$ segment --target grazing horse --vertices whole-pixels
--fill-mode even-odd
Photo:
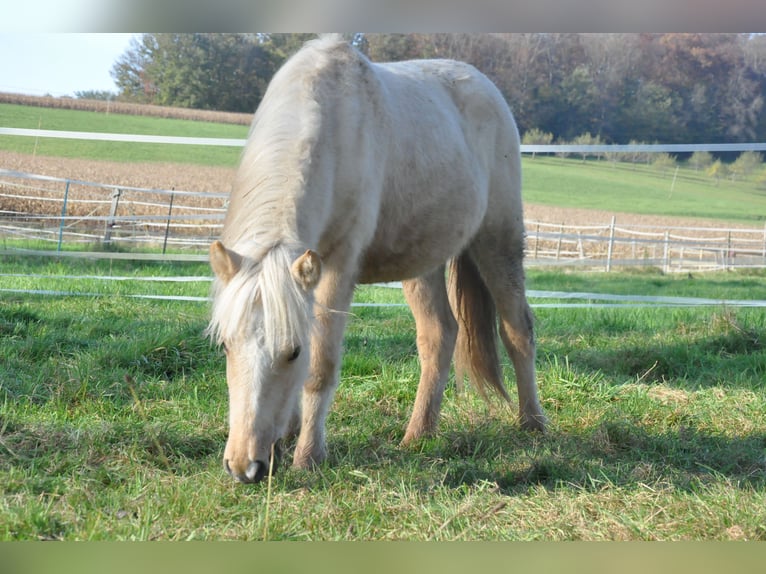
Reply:
[[[269,471],[277,443],[282,437],[298,434],[292,464],[306,469],[326,459],[325,421],[338,383],[344,327],[356,284],[400,280],[415,319],[421,372],[414,408],[402,442],[406,445],[435,430],[453,355],[460,378],[466,372],[484,397],[490,390],[509,401],[497,353],[498,317],[500,337],[512,360],[517,380],[521,426],[541,430],[546,422],[536,393],[533,319],[525,297],[519,135],[511,113],[498,89],[471,65],[449,60],[426,60],[377,64],[337,37],[323,37],[307,43],[275,74],[256,112],[234,184],[220,242],[211,244],[210,261],[215,277],[209,335],[224,348],[229,396],[230,431],[224,454],[224,468],[240,482],[259,482]]]

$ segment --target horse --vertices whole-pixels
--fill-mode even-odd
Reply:
[[[311,469],[327,458],[325,423],[339,379],[344,329],[356,284],[402,281],[404,296],[413,314],[421,373],[411,416],[402,440],[405,447],[434,432],[453,359],[460,381],[466,373],[484,398],[497,395],[510,402],[498,356],[498,333],[511,359],[517,380],[520,425],[525,429],[544,430],[546,422],[536,389],[533,317],[526,300],[523,260],[525,238],[521,197],[521,167],[518,129],[500,90],[485,76],[469,64],[443,59],[374,63],[343,39],[332,36],[308,41],[275,73],[255,113],[234,181],[220,239],[210,245],[210,262],[214,275],[209,336],[224,349],[229,400],[229,433],[223,456],[223,468],[237,481],[254,484],[272,473],[284,439],[296,437],[292,466]]]

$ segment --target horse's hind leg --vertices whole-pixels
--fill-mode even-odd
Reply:
[[[514,241],[502,240],[497,236],[477,238],[471,246],[470,252],[495,302],[500,318],[501,325],[500,334],[514,366],[519,398],[520,422],[523,428],[534,430],[544,430],[546,419],[539,401],[535,376],[535,358],[536,350],[534,334],[533,317],[525,296],[523,261],[523,239],[519,237]]]
[[[421,375],[413,411],[402,443],[406,445],[417,439],[434,431],[437,424],[442,399],[449,371],[457,334],[457,325],[448,301],[445,280],[445,269],[443,265],[429,274],[416,279],[403,282],[404,294],[415,318],[417,335],[417,345],[421,367]]]

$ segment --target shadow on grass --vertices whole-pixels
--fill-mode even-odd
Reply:
[[[158,469],[174,474],[193,473],[200,462],[211,457],[218,458],[222,451],[226,436],[221,432],[199,431],[195,432],[177,425],[156,426],[139,423],[101,423],[95,428],[85,429],[71,425],[55,425],[17,423],[0,417],[0,471],[13,469],[25,477],[25,491],[33,488],[31,482],[44,491],[56,480],[76,476],[110,476],[109,480],[117,482],[120,476],[126,478],[144,468]]]
[[[426,490],[436,485],[454,488],[486,482],[496,483],[499,492],[508,495],[524,495],[530,488],[541,486],[551,491],[563,488],[592,492],[608,486],[625,487],[644,485],[664,486],[683,491],[693,491],[702,485],[722,482],[732,487],[766,489],[766,434],[756,434],[734,437],[717,436],[692,428],[683,428],[676,432],[654,433],[629,420],[607,420],[581,433],[551,432],[545,435],[509,428],[491,420],[463,430],[444,429],[436,437],[424,440],[413,448],[399,448],[396,441],[386,441],[381,438],[385,433],[364,438],[350,435],[329,436],[331,454],[328,463],[333,466],[350,466],[356,469],[386,469],[394,482],[407,473]]]
[[[547,489],[570,488],[585,491],[596,491],[606,486],[628,487],[640,485],[665,485],[681,491],[692,491],[701,484],[723,482],[735,487],[762,489],[766,487],[766,462],[763,455],[766,444],[766,435],[760,434],[731,438],[714,436],[693,430],[670,433],[654,434],[630,424],[608,422],[602,424],[588,436],[564,435],[547,437],[533,446],[528,443],[514,454],[509,452],[505,460],[489,459],[451,458],[445,477],[445,485],[456,486],[483,481],[494,481],[502,492],[509,495],[525,493],[532,486],[542,486]],[[489,439],[475,436],[462,438],[468,444]]]
[[[569,367],[586,375],[600,375],[618,384],[624,382],[661,383],[688,390],[696,390],[716,385],[728,387],[741,386],[750,390],[766,379],[766,334],[754,328],[742,328],[734,323],[731,327],[699,337],[653,343],[635,342],[626,343],[620,335],[614,335],[613,340],[597,348],[575,348],[565,349],[556,344],[548,346],[555,356],[566,355]]]

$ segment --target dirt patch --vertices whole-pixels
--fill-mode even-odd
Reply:
[[[564,226],[581,225],[609,225],[613,216],[615,217],[616,225],[631,226],[650,226],[662,228],[681,227],[700,227],[722,229],[734,228],[743,229],[750,229],[754,226],[738,222],[730,222],[723,220],[699,218],[637,214],[625,212],[618,212],[549,206],[545,205],[526,203],[524,207],[524,213],[528,228],[535,222],[564,225]]]
[[[0,167],[27,173],[99,183],[154,189],[172,189],[203,192],[230,192],[235,172],[234,168],[167,163],[127,163],[55,157],[39,157],[0,150]]]

